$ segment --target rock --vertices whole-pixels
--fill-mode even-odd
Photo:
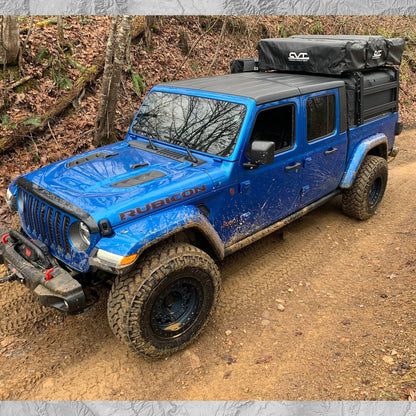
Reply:
[[[271,317],[271,315],[269,311],[265,310],[262,314],[262,317],[265,319],[270,319]]]
[[[257,359],[255,362],[257,364],[266,364],[271,362],[273,358],[271,355],[266,355],[262,357]]]
[[[266,326],[270,324],[270,321],[265,319],[266,320],[262,320],[261,323],[263,326]]]
[[[288,292],[292,292],[295,291],[291,288],[288,288],[287,290]]]
[[[199,356],[194,353],[190,351],[187,351],[186,354],[189,357],[190,367],[193,370],[195,370],[201,367],[201,364]]]
[[[45,391],[52,391],[54,388],[55,384],[55,380],[52,378],[48,378],[43,382],[42,387],[44,390]]]
[[[285,303],[285,301],[281,299],[275,299],[276,302],[281,304]]]
[[[230,336],[232,332],[231,330],[227,330],[226,332],[225,330],[225,334],[228,336]]]
[[[286,309],[285,308],[284,305],[280,304],[277,306],[277,309],[282,312]]]
[[[237,362],[237,359],[233,357],[230,355],[227,354],[221,357],[221,358],[226,361],[227,361],[227,364],[230,365]]]
[[[382,358],[385,363],[386,361],[386,363],[391,365],[394,364],[394,359],[390,356],[383,356],[383,358]]]
[[[393,349],[391,352],[392,357],[393,356],[398,354],[398,352],[397,351]]]

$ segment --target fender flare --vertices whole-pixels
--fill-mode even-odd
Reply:
[[[103,250],[119,255],[126,256],[137,253],[139,259],[141,253],[155,244],[184,230],[194,228],[201,232],[208,241],[219,259],[224,259],[224,245],[214,228],[203,213],[196,207],[192,205],[185,205],[174,208],[149,215],[143,218],[120,225],[114,228],[114,234],[110,237],[101,238],[95,248]]]
[[[385,144],[387,149],[388,144],[388,140],[385,134],[380,133],[370,136],[363,140],[357,145],[349,162],[339,186],[342,189],[347,189],[351,187],[360,168],[362,163],[369,152],[370,151],[381,144]]]

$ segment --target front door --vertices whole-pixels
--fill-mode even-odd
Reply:
[[[300,108],[300,98],[296,97],[276,104],[269,104],[259,107],[258,111],[245,156],[241,160],[239,187],[240,202],[239,231],[234,241],[245,237],[296,211],[299,205],[299,199],[302,180],[302,150],[298,144],[300,132],[300,119],[298,115]],[[252,142],[257,140],[271,141],[275,143],[274,163],[267,165],[262,165],[255,169],[251,170],[243,167],[243,163],[250,159],[249,151]]]

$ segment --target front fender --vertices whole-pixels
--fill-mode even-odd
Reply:
[[[347,189],[351,187],[362,163],[370,150],[380,145],[381,144],[385,144],[387,149],[388,141],[386,135],[380,133],[371,136],[361,141],[356,147],[350,159],[347,167],[343,177],[340,184],[340,188]]]
[[[197,228],[207,238],[217,255],[220,259],[224,258],[224,246],[220,238],[212,225],[201,211],[196,207],[192,205],[184,205],[147,216],[141,219],[116,227],[112,236],[101,239],[95,247],[120,256],[127,256],[138,253],[139,254],[149,247],[185,229],[192,228]]]

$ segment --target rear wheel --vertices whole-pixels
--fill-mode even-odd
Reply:
[[[134,351],[146,356],[156,358],[169,355],[183,348],[202,332],[217,302],[220,286],[219,272],[215,263],[206,253],[191,245],[180,243],[173,243],[156,249],[144,258],[139,268],[130,275],[118,277],[111,290],[108,302],[108,311],[109,323],[115,335],[130,346]]]
[[[365,159],[360,168],[356,178],[352,187],[344,191],[342,197],[342,205],[344,213],[361,220],[367,219],[374,214],[382,199],[386,188],[388,175],[388,169],[387,162],[384,158],[372,155],[368,155]]]

